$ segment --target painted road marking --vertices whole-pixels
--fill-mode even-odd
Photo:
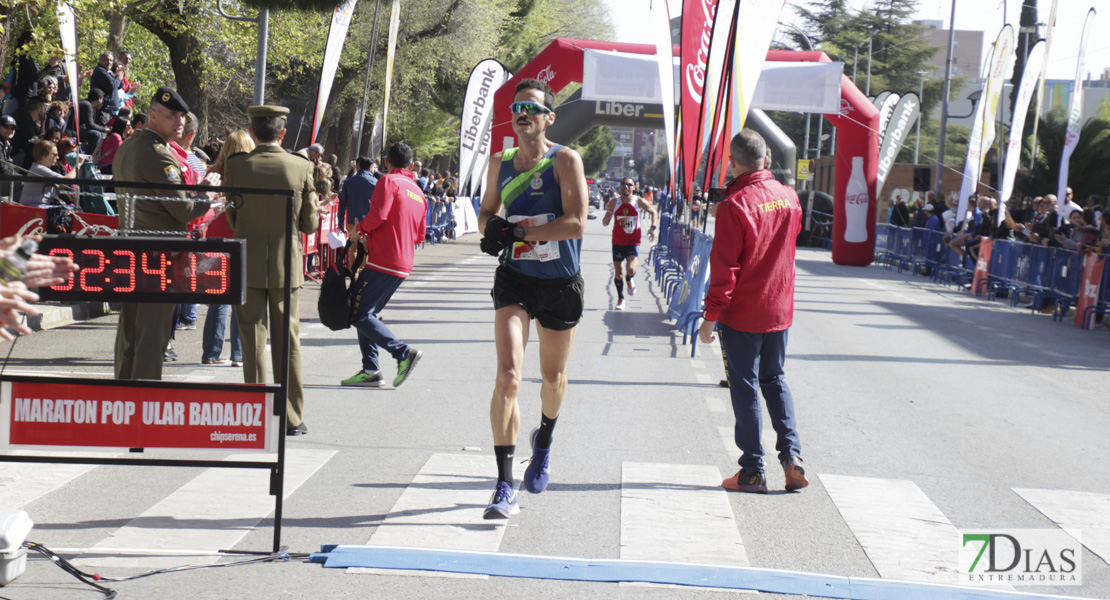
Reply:
[[[416,475],[370,538],[368,544],[386,546],[428,547],[463,550],[498,551],[507,523],[502,520],[484,520],[483,511],[488,504],[496,477],[496,466],[489,456],[435,453],[431,456]],[[371,574],[441,576],[477,578],[487,579],[486,575],[453,574],[425,571],[405,572],[387,569],[351,568],[346,571],[353,574]]]
[[[274,498],[268,494],[270,474],[266,469],[232,469],[212,468],[205,471],[90,549],[90,554],[77,559],[77,564],[88,566],[157,569],[189,564],[214,564],[219,557],[196,558],[195,551],[231,549],[274,509]],[[314,473],[337,453],[333,450],[287,450],[283,492],[287,498]],[[149,556],[112,556],[111,549],[151,549]],[[233,455],[226,460],[273,460],[273,454],[261,455]],[[189,549],[189,553],[176,554],[175,549]]]
[[[9,510],[18,509],[55,490],[95,468],[98,465],[72,464],[25,463],[10,462],[0,467],[0,507]],[[4,454],[24,456],[62,456],[112,458],[120,456],[120,453],[98,452],[39,451],[12,451]]]
[[[820,479],[844,519],[882,578],[956,584],[958,580],[959,531],[912,481],[850,476],[820,474]]]
[[[1015,492],[1066,532],[1082,542],[1082,544],[1104,561],[1110,564],[1110,495],[1075,491],[1028,489],[1012,488]]]
[[[694,465],[674,465],[624,462],[622,468],[621,503],[621,559],[673,561],[713,564],[748,565],[748,560],[727,493],[720,485],[722,478],[717,467]]]

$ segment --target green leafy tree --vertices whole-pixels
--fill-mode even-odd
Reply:
[[[1079,139],[1070,160],[1068,184],[1073,190],[1080,205],[1089,194],[1106,195],[1110,185],[1110,172],[1105,168],[1110,162],[1110,102],[1103,100],[1096,115],[1082,126]],[[1062,108],[1057,108],[1041,119],[1038,133],[1039,153],[1035,166],[1029,178],[1020,182],[1017,187],[1029,195],[1056,194],[1067,120]]]
[[[613,137],[608,127],[596,127],[584,137],[580,138],[579,143],[573,146],[582,156],[584,171],[587,177],[593,177],[606,168],[607,163],[616,147],[616,141]]]

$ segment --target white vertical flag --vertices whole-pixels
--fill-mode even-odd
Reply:
[[[59,7],[57,15],[59,23],[60,35],[63,49],[65,65],[69,82],[72,106],[76,108],[78,104],[78,76],[76,59],[77,47],[77,38],[74,14],[71,6],[67,2]],[[78,144],[80,140],[78,131]]]
[[[316,142],[323,116],[326,109],[338,64],[357,0],[347,0],[335,8],[330,26],[324,55],[311,135],[310,143]]]
[[[1010,25],[1004,25],[992,49],[988,72],[982,93],[976,107],[976,112],[968,145],[967,157],[955,219],[957,223],[964,222],[968,208],[968,197],[978,189],[986,149],[993,143],[995,135],[994,117],[1004,85],[1004,80],[1011,76],[1014,62],[1014,31]]]
[[[1086,48],[1096,12],[1092,7],[1087,14],[1079,43],[1079,52],[1070,108],[1059,173],[1057,200],[1058,223],[1067,219],[1063,212],[1066,199],[1066,192],[1070,162],[1070,158],[1078,143],[1082,125],[1082,108],[1083,90],[1082,86],[1086,65]]]
[[[381,126],[381,142],[383,146],[387,137],[387,125],[390,97],[392,75],[395,59],[395,52],[399,29],[400,7],[399,0],[393,0],[390,22],[388,41],[384,96]]]
[[[726,71],[731,39],[730,34],[734,26],[735,16],[735,0],[719,0],[714,17],[708,59],[706,65],[703,98],[700,108],[700,114],[694,119],[701,124],[694,167],[695,176],[703,159],[707,161],[712,160],[713,151],[721,134],[724,120],[723,116],[727,108],[727,89],[722,95],[722,87],[727,80]],[[712,178],[713,166],[706,165],[706,179]],[[692,121],[684,125],[683,129],[697,124]],[[719,107],[718,100],[723,100]]]
[[[653,19],[655,20],[656,54],[660,79],[668,164],[669,181],[672,187],[675,183],[675,104],[673,48],[670,29],[670,18],[667,0],[661,0],[652,4]]]
[[[1048,17],[1045,34],[1045,48],[1044,52],[1045,56],[1040,72],[1037,86],[1036,95],[1037,118],[1034,119],[1032,136],[1033,138],[1033,149],[1030,164],[1030,170],[1034,168],[1038,152],[1038,146],[1037,139],[1040,115],[1043,110],[1043,101],[1045,82],[1048,64],[1048,59],[1051,49],[1056,20],[1057,0],[1053,0]]]
[[[477,64],[472,70],[465,94],[460,127],[460,142],[458,190],[461,196],[468,181],[475,180],[479,185],[485,174],[483,164],[488,166],[489,140],[490,140],[494,93],[512,76],[505,67],[496,59],[485,59]],[[477,189],[475,185],[470,185],[471,190]]]
[[[1032,97],[1038,85],[1041,71],[1046,55],[1046,43],[1042,39],[1032,47],[1028,56],[1019,86],[1012,118],[1009,140],[1000,185],[1001,190],[996,224],[1001,225],[1004,219],[1006,202],[1012,193],[1017,169],[1020,162],[1021,148],[1026,117]]]
[[[742,0],[736,12],[736,39],[733,58],[732,89],[730,100],[736,108],[739,121],[733,122],[730,136],[743,128],[773,36],[777,28],[777,22],[786,0]]]
[[[876,106],[880,112],[879,139],[881,145],[895,109],[901,98],[900,94],[890,92],[880,101],[876,98]]]

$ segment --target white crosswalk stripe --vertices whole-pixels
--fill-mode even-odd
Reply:
[[[427,547],[491,551],[497,551],[505,531],[507,522],[502,520],[485,520],[482,515],[493,489],[492,484],[496,477],[496,465],[488,455],[461,455],[436,453],[429,458],[393,506],[388,515],[367,542],[372,545]],[[394,575],[402,572],[391,570],[352,568],[347,572],[359,574],[385,574]],[[426,572],[403,572],[409,574],[460,577],[485,577],[481,576]]]
[[[1099,556],[1105,562],[1110,563],[1110,495],[1076,491],[1029,489],[1012,488],[1014,491],[1057,525],[1077,539],[1093,553]]]
[[[90,549],[90,553],[75,561],[78,565],[104,567],[132,567],[148,569],[168,568],[182,564],[182,558],[173,550],[212,551],[231,548],[274,509],[274,499],[269,494],[269,471],[264,469],[213,469],[205,471]],[[286,498],[337,453],[332,450],[299,450],[287,450],[284,484]],[[273,460],[271,455],[233,455],[228,460]],[[120,549],[150,550],[150,555],[132,556],[117,556]],[[192,557],[189,563],[200,564],[205,560]],[[216,562],[217,556],[208,557],[209,562]]]
[[[670,561],[738,565],[748,565],[749,561],[725,490],[720,487],[721,475],[717,467],[624,462],[622,472],[621,495],[621,559]]]
[[[190,564],[213,564],[218,558],[216,550],[232,548],[273,511],[273,498],[266,494],[268,472],[261,470],[209,469],[168,495],[145,512],[83,552],[76,562],[80,566],[153,569]],[[720,485],[723,475],[716,466],[627,462],[621,463],[619,545],[621,559],[746,566],[755,562],[741,535],[733,499]],[[813,473],[881,578],[956,585],[959,530],[913,481]],[[421,547],[498,552],[511,521],[487,521],[481,518],[495,479],[495,463],[485,454],[433,453],[412,479],[368,541],[371,545]],[[1110,556],[1110,495],[1074,491],[1013,488],[1014,492],[1106,562]],[[95,465],[10,464],[0,471],[0,506],[15,509],[33,502],[90,471]],[[335,450],[289,450],[286,477],[286,497],[292,494],[336,454]],[[486,576],[428,572],[351,568],[351,573],[477,578]],[[731,426],[718,427],[724,448],[735,458]],[[24,454],[50,454],[110,457],[116,453],[20,452]],[[773,443],[774,433],[766,429],[763,444]]]
[[[376,545],[427,547],[491,551],[497,551],[504,533],[506,520],[484,520],[482,514],[492,493],[496,474],[496,463],[488,455],[463,455],[436,453],[430,457],[395,503],[388,515],[372,536],[368,543]]]
[[[97,465],[44,463],[16,463],[4,462],[0,468],[0,509],[11,510],[19,509],[39,498],[94,469]],[[7,454],[26,456],[62,456],[107,458],[119,456],[119,453],[105,452],[50,452],[12,451]]]
[[[820,479],[835,505],[882,578],[939,583],[955,583],[959,561],[958,530],[913,481],[823,474]]]

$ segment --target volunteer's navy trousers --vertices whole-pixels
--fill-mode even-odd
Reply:
[[[761,391],[766,403],[772,426],[777,434],[776,448],[780,462],[792,456],[801,456],[800,443],[797,432],[792,395],[786,383],[783,369],[787,344],[788,330],[766,333],[751,333],[738,331],[718,323],[718,330],[736,423],[734,431],[735,441],[742,454],[738,464],[749,473],[763,469],[763,450],[761,446],[761,411],[758,398]]]
[[[363,370],[372,373],[379,370],[378,350],[380,346],[397,360],[402,360],[408,352],[408,346],[399,340],[377,316],[403,282],[403,278],[381,272],[367,267],[362,270],[358,280],[358,289],[352,309],[354,313],[352,324],[357,331],[362,358]]]

